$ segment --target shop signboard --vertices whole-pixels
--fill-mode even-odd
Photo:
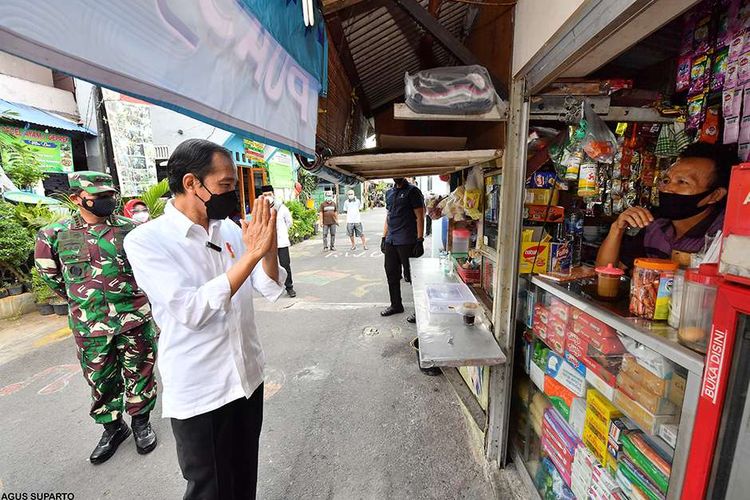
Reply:
[[[72,148],[72,142],[70,137],[59,133],[42,131],[31,128],[26,129],[22,127],[3,125],[0,128],[1,131],[13,136],[19,138],[31,148],[35,154],[45,172],[66,173],[74,171]]]
[[[126,197],[139,196],[148,188],[158,182],[155,161],[155,151],[153,140],[150,105],[139,103],[130,99],[121,99],[120,94],[104,89],[103,93],[112,142],[119,186],[121,195]]]
[[[268,163],[270,179],[270,183],[276,188],[282,188],[286,189],[295,187],[295,180],[292,165],[292,157],[288,152],[276,149],[268,158]]]
[[[247,139],[243,139],[244,147],[246,157],[248,162],[259,161],[264,161],[265,157],[264,156],[265,145],[263,143]]]
[[[325,80],[325,59],[312,65],[304,58],[325,56],[325,32],[319,25],[313,29],[293,31],[274,25],[270,31],[264,23],[279,12],[303,25],[302,10],[298,3],[282,2],[263,2],[262,7],[270,12],[263,16],[257,14],[256,2],[231,0],[202,0],[187,8],[185,3],[175,0],[124,2],[113,0],[71,0],[65,3],[65,15],[61,15],[59,2],[52,0],[36,0],[30,10],[28,0],[4,0],[0,5],[0,47],[6,52],[177,111],[202,121],[262,142],[310,156],[314,156],[317,120],[318,96]],[[286,39],[282,45],[275,36],[297,37],[294,44]],[[310,50],[302,50],[299,44],[309,46]]]

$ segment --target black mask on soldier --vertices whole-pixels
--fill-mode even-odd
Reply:
[[[698,203],[712,193],[713,189],[702,193],[690,195],[663,192],[659,191],[659,207],[655,207],[653,211],[654,216],[658,218],[663,218],[671,220],[681,220],[689,218],[699,214],[708,208],[708,205],[698,206]]]
[[[115,211],[117,204],[115,197],[110,195],[110,196],[99,197],[94,199],[82,198],[82,206],[92,214],[98,217],[108,217]]]
[[[206,207],[207,217],[211,220],[223,220],[230,216],[238,210],[239,200],[236,191],[232,190],[219,194],[214,194],[204,185],[202,186],[211,194],[210,198],[206,201],[199,197]]]

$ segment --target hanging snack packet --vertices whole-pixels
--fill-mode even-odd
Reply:
[[[740,56],[738,63],[737,78],[737,85],[742,85],[746,83],[750,82],[750,51]]]
[[[685,14],[680,46],[680,55],[688,55],[693,53],[693,44],[696,15],[692,12]]]
[[[739,139],[740,123],[740,118],[741,117],[737,116],[725,118],[724,125],[723,143],[728,144],[737,143]]]
[[[750,85],[746,85],[745,89],[735,89],[736,94],[735,99],[738,101],[743,100],[743,115],[750,115]],[[740,110],[739,103],[736,106],[736,111],[735,115],[738,116]],[[744,94],[740,94],[741,91]]]
[[[725,83],[724,88],[725,90],[737,88],[738,84],[738,78],[739,60],[727,63],[727,69],[725,77]]]
[[[719,14],[719,18],[717,26],[717,30],[715,46],[718,47],[722,47],[727,46],[731,42],[730,19],[728,10],[722,10]]]
[[[706,90],[708,81],[710,62],[709,58],[704,55],[695,58],[692,63],[691,70],[691,78],[689,90],[689,95],[694,95],[702,93]]]
[[[712,47],[711,42],[711,29],[712,25],[711,21],[712,17],[710,8],[706,8],[703,12],[699,14],[695,25],[693,41],[693,46],[695,54],[705,54],[709,52]]]
[[[723,100],[722,109],[724,117],[730,117],[739,116],[742,105],[742,100],[743,93],[742,89],[732,89],[723,91]]]
[[[686,55],[680,56],[677,67],[676,86],[676,92],[680,93],[688,90],[690,85],[691,71],[692,55]]]
[[[750,156],[750,143],[740,143],[738,147],[738,155],[739,159],[743,162],[746,162]]]
[[[745,40],[746,33],[745,30],[741,30],[733,36],[729,46],[729,53],[728,51],[729,62],[734,62],[738,60],[743,51]]]
[[[711,74],[710,85],[710,89],[712,92],[719,91],[724,87],[725,80],[728,60],[728,48],[723,48],[714,55]]]
[[[740,131],[738,139],[739,143],[750,143],[750,116],[746,116],[741,119],[740,124]]]
[[[706,98],[705,94],[699,94],[688,99],[688,118],[686,126],[686,130],[695,130],[699,129],[704,119]]]
[[[712,107],[708,108],[706,113],[706,117],[701,128],[700,135],[700,141],[705,143],[714,144],[717,142],[719,133],[719,106]]]

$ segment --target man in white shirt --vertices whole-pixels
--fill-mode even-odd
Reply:
[[[344,209],[347,214],[347,233],[351,241],[351,250],[356,250],[355,236],[361,238],[362,245],[364,250],[367,250],[366,239],[363,229],[361,218],[360,210],[362,206],[361,201],[356,198],[354,191],[350,189],[347,194],[347,199],[344,204]]]
[[[297,295],[293,287],[293,282],[290,261],[290,252],[289,248],[291,244],[289,236],[289,230],[292,226],[293,222],[292,216],[287,206],[282,202],[275,198],[274,188],[270,185],[264,185],[261,189],[263,196],[267,197],[271,205],[277,212],[276,226],[278,255],[279,263],[287,272],[287,277],[285,282],[285,286],[288,296],[293,298]]]
[[[272,301],[279,297],[286,274],[278,265],[276,242],[276,213],[263,196],[255,203],[251,221],[241,220],[241,228],[227,218],[237,209],[237,172],[230,152],[214,143],[200,139],[192,139],[179,144],[168,161],[170,190],[175,196],[168,203],[163,216],[136,228],[126,237],[124,245],[137,282],[150,299],[154,319],[161,330],[158,346],[160,357],[159,368],[162,378],[162,417],[170,418],[176,442],[178,461],[187,484],[185,499],[224,499],[255,498],[257,477],[258,443],[262,423],[264,357],[254,320],[253,289]]]

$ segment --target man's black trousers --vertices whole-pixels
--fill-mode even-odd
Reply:
[[[393,245],[385,243],[385,269],[389,290],[391,304],[391,308],[403,310],[403,306],[400,281],[402,277],[402,267],[404,272],[404,278],[411,281],[409,259],[413,255],[414,245]]]
[[[184,499],[193,500],[256,499],[259,438],[262,426],[263,410],[263,383],[249,399],[243,397],[212,411],[183,420],[171,418],[171,423],[176,442],[178,460],[183,476],[188,482]]]

